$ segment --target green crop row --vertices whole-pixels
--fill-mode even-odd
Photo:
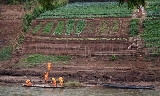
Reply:
[[[130,36],[137,36],[139,32],[138,28],[139,20],[137,19],[132,19],[130,24],[129,33]]]
[[[52,30],[53,22],[49,22],[49,24],[48,22],[44,28],[43,27],[42,33],[45,34],[50,34]]]
[[[80,35],[83,31],[85,27],[85,21],[83,20],[78,20],[78,22],[76,28],[75,34],[78,35]]]
[[[70,18],[67,22],[66,27],[66,35],[71,35],[74,30],[74,28],[75,20],[71,19]]]
[[[35,26],[32,31],[32,33],[37,33],[40,29],[41,28],[43,23],[41,22],[40,24]]]
[[[90,34],[95,33],[97,35],[104,35],[117,33],[119,30],[119,25],[120,27],[119,22],[120,24],[119,20],[111,20],[113,21],[105,20],[106,19],[98,21],[96,20],[88,20],[90,21],[83,19],[77,19],[79,20],[73,19],[68,19],[67,21],[59,20],[58,21],[56,25],[55,23],[53,27],[53,23],[54,21],[47,22],[44,27],[43,25],[42,27],[42,23],[39,23],[39,25],[37,25],[31,30],[33,30],[32,33],[34,33],[38,32],[38,30],[42,29],[42,34],[46,34],[61,35],[63,34],[68,35],[79,35],[77,36],[81,35],[82,32],[89,32],[86,34]]]
[[[156,48],[160,49],[160,26],[159,28],[160,22],[160,18],[159,20],[147,19],[146,21],[145,19],[144,26],[144,30],[145,28],[143,35],[142,35],[144,39],[146,47],[149,48]]]
[[[54,31],[54,35],[62,35],[64,27],[64,21],[59,21]]]
[[[102,3],[98,2],[100,3],[94,2],[86,3],[82,3],[78,2],[80,3],[75,3],[69,4],[63,7],[61,7],[52,11],[51,9],[51,11],[47,11],[41,14],[38,18],[39,19],[56,18],[83,18],[100,17],[126,17],[130,16],[131,18],[132,11],[127,8],[127,4],[122,5],[124,6],[119,7],[118,4],[119,3],[114,2],[116,3],[111,3],[105,2]]]

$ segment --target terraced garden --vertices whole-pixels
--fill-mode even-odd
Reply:
[[[128,10],[125,3],[120,9],[117,3],[113,2],[101,3],[75,3],[69,4],[65,6],[52,11],[47,11],[41,14],[37,19],[32,22],[32,26],[27,34],[25,42],[23,46],[24,53],[37,53],[50,54],[54,54],[63,55],[61,54],[70,55],[82,55],[86,56],[93,55],[135,55],[137,50],[127,49],[132,44],[129,41],[129,36],[136,36],[140,34],[139,32],[140,28],[138,19],[131,19],[131,10]],[[151,26],[150,20],[151,16],[147,14],[147,18],[144,22],[145,29],[144,34],[141,34],[145,41],[146,47],[153,47],[154,43],[153,43],[156,39],[158,43],[159,37],[150,37],[154,35],[149,34],[151,30],[151,27],[153,31],[153,26]],[[160,3],[149,2],[146,10],[149,14],[154,13],[158,5],[153,7],[153,5]],[[157,20],[153,23],[159,24]],[[152,34],[159,34],[159,32],[155,33],[154,31]],[[158,24],[155,28],[156,29],[158,28]],[[152,15],[154,17],[158,17],[156,16]],[[156,0],[153,2],[157,2]]]

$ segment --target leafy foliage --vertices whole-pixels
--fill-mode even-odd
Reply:
[[[32,31],[32,33],[37,33],[40,29],[42,25],[42,22],[40,22],[40,24],[35,26]]]
[[[42,33],[45,34],[50,34],[52,30],[53,22],[48,22],[44,28],[43,27]]]
[[[76,32],[75,33],[76,35],[80,35],[83,31],[85,27],[85,21],[83,20],[78,20],[76,28]]]
[[[129,9],[133,9],[134,7],[139,8],[140,5],[145,6],[145,0],[119,0],[119,4],[121,5],[125,3],[123,2],[127,2],[128,6]]]
[[[68,4],[65,6],[58,8],[54,10],[47,11],[41,14],[38,18],[38,19],[53,18],[84,18],[101,17],[126,17],[131,16],[132,12],[133,11],[126,9],[127,5],[125,4],[120,7],[119,8],[118,3],[114,2],[105,2],[101,3],[103,2],[98,2],[94,3],[96,2],[80,3],[81,2],[77,3]]]
[[[33,15],[29,14],[26,13],[23,18],[23,31],[26,32],[28,31],[31,25],[32,20],[32,16]]]
[[[101,35],[105,34],[108,28],[108,21],[106,20],[101,20],[99,24],[98,30],[98,34]]]
[[[76,21],[72,19],[68,19],[66,26],[66,34],[69,35],[73,32],[75,22]]]
[[[130,36],[137,36],[139,32],[138,28],[138,24],[139,20],[137,19],[132,19],[130,24],[129,33]]]
[[[119,29],[119,21],[117,20],[113,20],[111,23],[113,24],[109,27],[111,27],[110,30],[111,35],[113,33],[117,33]]]
[[[160,8],[160,4],[159,0],[151,0],[153,1],[149,1],[146,8],[147,13],[147,17],[160,17],[160,10],[159,10]]]
[[[160,35],[160,29],[159,24],[160,26],[160,20],[159,19],[157,20],[147,19],[149,20],[145,20],[144,25],[145,30],[144,31],[143,37],[145,41],[146,45],[146,47],[155,47],[159,48],[160,46],[160,37],[159,39]]]
[[[29,55],[24,58],[23,61],[23,62],[27,64],[24,66],[29,67],[34,67],[40,64],[47,62],[54,62],[65,61],[69,61],[70,59],[70,57],[68,56],[56,56],[48,55],[36,54],[32,54],[34,55]]]
[[[11,50],[9,46],[5,47],[4,48],[0,50],[0,61],[8,60],[11,56]]]
[[[62,35],[64,28],[64,21],[59,21],[54,31],[54,35]]]

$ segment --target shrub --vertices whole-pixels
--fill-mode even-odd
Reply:
[[[9,46],[5,47],[4,48],[0,50],[0,61],[8,60],[11,56],[11,50]]]
[[[32,14],[28,14],[26,13],[23,18],[23,31],[26,32],[28,31],[31,25],[32,19]]]

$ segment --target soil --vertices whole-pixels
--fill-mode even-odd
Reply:
[[[148,85],[153,84],[157,86],[160,85],[159,80],[160,82],[160,59],[159,57],[155,58],[152,60],[152,58],[149,60],[144,57],[137,57],[121,56],[117,59],[113,61],[109,59],[111,57],[105,56],[93,56],[89,57],[73,56],[71,60],[67,62],[55,62],[52,66],[51,71],[49,71],[49,79],[54,76],[58,81],[58,77],[62,76],[63,77],[65,82],[72,81],[78,81],[82,83],[97,84],[109,82],[129,84],[144,85]],[[26,79],[31,79],[33,83],[44,83],[44,72],[47,71],[47,62],[31,68],[26,68],[21,66],[21,63],[14,62],[14,63],[9,60],[10,61],[0,62],[0,82],[7,83],[24,83]],[[22,21],[21,17],[22,17],[24,12],[22,6],[9,5],[5,5],[1,6],[0,4],[1,8],[0,25],[0,40],[2,40],[5,42],[0,44],[0,48],[1,48],[7,45],[14,45],[17,40],[22,32]],[[22,58],[24,57],[19,57]]]

